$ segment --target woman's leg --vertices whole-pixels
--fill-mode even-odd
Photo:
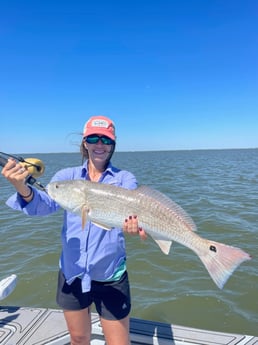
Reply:
[[[57,304],[63,309],[65,318],[70,336],[72,345],[89,345],[91,336],[91,317],[90,310],[91,300],[90,293],[83,293],[81,286],[81,279],[77,278],[71,285],[68,285],[65,280],[63,273],[60,271],[58,276],[57,297]]]
[[[120,320],[108,320],[101,318],[101,323],[107,345],[130,345],[129,324],[129,316],[126,317]]]
[[[71,341],[71,345],[90,345],[91,333],[91,319],[90,308],[85,308],[85,309],[73,311],[69,310],[64,310],[64,315],[70,335]]]
[[[131,302],[129,281],[127,272],[124,272],[121,278],[117,281],[98,283],[100,282],[92,282],[92,289],[94,292],[94,298],[93,298],[97,311],[99,315],[103,331],[107,345],[130,345],[129,328],[129,315],[131,307]]]

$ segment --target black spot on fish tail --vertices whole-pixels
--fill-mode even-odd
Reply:
[[[212,244],[209,248],[211,251],[216,252],[217,252],[217,250],[215,246],[213,245]]]

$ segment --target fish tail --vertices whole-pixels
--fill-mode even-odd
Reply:
[[[239,265],[243,262],[252,259],[250,255],[239,248],[230,246],[220,243],[212,241],[207,241],[208,245],[208,249],[205,254],[198,253],[201,260],[205,266],[216,285],[221,289],[227,281],[230,276]]]

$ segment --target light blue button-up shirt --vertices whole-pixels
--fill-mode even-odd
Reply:
[[[62,252],[60,258],[60,267],[65,277],[68,284],[71,284],[76,277],[80,277],[82,282],[82,289],[84,293],[90,290],[92,280],[99,281],[109,280],[114,274],[118,268],[126,259],[124,235],[122,229],[113,228],[110,232],[100,228],[88,221],[83,231],[81,217],[70,212],[64,211],[64,217],[62,229]],[[60,208],[58,204],[49,197],[46,193],[34,188],[34,195],[33,200],[27,203],[16,193],[9,198],[6,203],[11,208],[22,211],[26,214],[32,216],[46,216],[56,211]],[[99,182],[119,186],[128,189],[135,189],[137,186],[137,182],[133,174],[127,171],[117,169],[110,164],[102,175]],[[81,179],[89,179],[87,168],[87,161],[81,166],[63,169],[56,173],[51,180],[51,182],[55,181]]]

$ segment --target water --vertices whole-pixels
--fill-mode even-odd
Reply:
[[[258,335],[258,265],[257,246],[258,212],[258,148],[248,150],[219,150],[116,153],[113,160],[114,165],[129,170],[135,174],[140,184],[146,184],[166,194],[183,207],[192,217],[196,223],[201,236],[239,247],[252,255],[253,259],[242,264],[234,273],[226,284],[223,290],[219,290],[210,278],[206,270],[197,256],[187,248],[174,242],[169,256],[164,255],[152,240],[141,241],[138,237],[127,236],[128,268],[130,277],[133,306],[132,316],[147,319],[213,330]],[[62,219],[62,212],[43,218],[28,217],[7,207],[4,202],[15,189],[0,176],[1,193],[0,198],[0,222],[1,236],[0,249],[1,279],[13,273],[17,274],[19,279],[16,289],[6,300],[2,301],[2,305],[11,305],[56,308],[55,297],[58,263],[60,248],[60,230]],[[79,165],[81,161],[80,155],[75,153],[71,154],[36,154],[30,156],[42,159],[46,166],[46,171],[39,181],[45,185],[56,171],[63,167]]]

